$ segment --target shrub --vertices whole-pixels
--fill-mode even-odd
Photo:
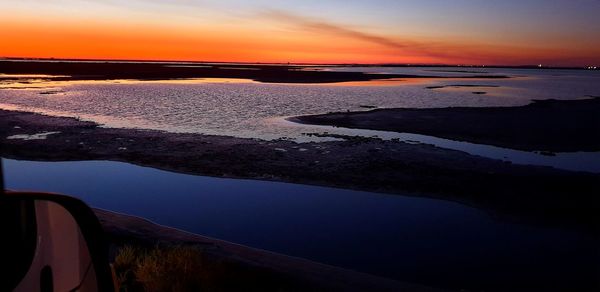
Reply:
[[[130,246],[126,246],[120,249],[115,259],[114,266],[117,276],[117,280],[121,287],[121,291],[126,291],[130,292],[139,291],[145,291],[149,292],[160,291],[197,291],[202,290],[202,278],[205,278],[206,272],[202,266],[201,251],[194,247],[172,246],[174,247],[161,247],[157,246],[152,249],[147,250]]]

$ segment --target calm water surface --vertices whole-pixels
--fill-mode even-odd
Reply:
[[[499,221],[483,211],[446,201],[281,183],[213,178],[179,174],[114,162],[39,162],[3,160],[8,188],[62,192],[81,198],[93,206],[143,217],[161,224],[238,243],[393,278],[455,288],[465,288],[461,283],[470,283],[470,289],[497,287],[518,283],[525,287],[542,283],[550,290],[563,288],[563,284],[590,286],[590,279],[598,278],[599,246],[598,238],[572,231],[524,225]],[[126,80],[102,81],[48,82],[45,76],[29,76],[26,84],[0,79],[0,108],[24,110],[60,116],[76,117],[97,122],[110,127],[130,127],[267,139],[287,137],[297,141],[320,140],[303,134],[328,132],[333,134],[375,136],[418,141],[482,156],[525,164],[547,165],[565,169],[600,172],[600,153],[560,153],[553,157],[527,152],[411,134],[300,125],[282,121],[284,117],[334,111],[365,110],[364,106],[425,108],[455,106],[510,106],[525,105],[536,99],[577,99],[600,95],[600,71],[437,68],[327,68],[323,69],[387,73],[448,76],[453,79],[437,79],[343,83],[326,85],[306,84],[264,84],[249,80],[203,79],[156,81],[138,81]],[[456,77],[474,75],[510,75],[512,79],[461,79]],[[466,84],[482,87],[427,89],[430,86]],[[486,91],[483,95],[473,94],[474,91]]]
[[[423,108],[457,106],[514,106],[527,104],[536,99],[577,99],[600,95],[600,71],[557,70],[454,68],[326,67],[318,70],[357,71],[372,73],[395,73],[415,75],[455,77],[450,79],[401,80],[328,84],[268,84],[239,79],[196,79],[153,81],[118,80],[108,81],[76,81],[58,82],[48,81],[44,75],[25,76],[27,80],[1,79],[16,76],[0,74],[0,109],[22,110],[94,121],[109,127],[128,127],[165,130],[173,132],[189,132],[266,139],[288,138],[298,141],[319,141],[336,139],[309,136],[305,133],[324,133],[394,138],[432,144],[444,148],[464,151],[470,154],[522,164],[540,165],[576,171],[600,172],[600,152],[559,153],[555,156],[546,156],[542,154],[449,140],[415,134],[338,128],[295,124],[283,121],[283,117],[351,110],[365,110],[365,106],[374,106],[382,108],[401,107]],[[464,79],[459,76],[474,76],[507,75],[511,79]],[[482,87],[454,87],[435,89],[426,88],[435,85],[482,85]],[[474,91],[486,91],[484,95],[473,94]]]
[[[484,211],[445,201],[396,195],[387,195],[339,189],[273,182],[216,178],[178,174],[124,163],[101,161],[69,162],[38,162],[3,159],[7,188],[18,190],[37,190],[59,192],[79,197],[92,206],[143,217],[158,223],[196,233],[264,249],[401,280],[419,282],[443,287],[481,289],[490,288],[543,286],[550,290],[565,288],[590,287],[597,278],[599,260],[598,238],[574,231],[510,223],[495,219]]]
[[[272,139],[287,137],[300,140],[307,139],[302,133],[316,132],[311,126],[293,126],[272,122],[275,118],[299,115],[324,113],[332,111],[365,110],[362,106],[426,108],[456,106],[511,106],[528,104],[535,99],[578,99],[591,95],[600,96],[600,71],[557,70],[470,69],[456,68],[391,68],[369,67],[365,68],[327,68],[327,70],[345,70],[378,73],[393,73],[446,76],[491,75],[510,75],[512,79],[437,79],[341,83],[325,85],[299,84],[268,84],[236,79],[203,79],[156,81],[134,81],[130,80],[49,82],[41,78],[30,78],[28,84],[0,79],[0,108],[26,110],[55,115],[77,117],[95,121],[108,126],[148,128],[172,131],[227,135],[242,137]],[[498,87],[482,87],[427,89],[428,86],[466,84]],[[484,95],[473,94],[472,91],[486,91]],[[447,72],[461,70],[469,72]],[[467,73],[475,70],[480,73]]]

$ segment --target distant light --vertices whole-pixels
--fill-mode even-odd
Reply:
[[[542,68],[542,64],[539,64],[538,67],[541,68]]]

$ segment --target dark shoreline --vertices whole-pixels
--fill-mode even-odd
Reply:
[[[113,257],[118,248],[126,245],[146,248],[177,246],[192,246],[198,248],[201,252],[204,265],[216,265],[224,278],[223,283],[219,283],[223,291],[432,291],[442,291],[433,288],[403,282],[323,264],[308,260],[284,255],[190,233],[156,224],[145,219],[133,216],[108,211],[100,209],[94,209],[105,231],[111,246]]]
[[[260,82],[273,83],[328,83],[377,80],[402,78],[407,79],[424,78],[440,78],[501,79],[510,77],[497,75],[492,75],[440,76],[435,76],[395,74],[371,74],[359,72],[346,72],[305,70],[306,66],[285,65],[239,64],[207,64],[199,63],[188,66],[184,64],[163,62],[157,63],[150,62],[130,63],[102,62],[20,61],[0,60],[0,72],[6,74],[36,74],[55,75],[63,77],[48,77],[48,79],[59,81],[78,80],[112,80],[116,79],[157,80],[193,78],[224,78],[249,79]]]
[[[172,133],[150,130],[103,128],[92,122],[85,122],[70,118],[53,117],[24,112],[0,111],[0,138],[2,142],[1,156],[16,159],[52,161],[79,160],[105,160],[120,161],[178,172],[219,177],[258,179],[354,189],[376,192],[431,197],[460,202],[504,216],[537,223],[563,226],[596,232],[600,216],[597,211],[599,207],[600,175],[558,170],[546,167],[516,165],[423,144],[416,145],[400,142],[366,138],[357,138],[344,141],[313,143],[297,143],[283,140],[267,141],[220,136]],[[53,131],[61,132],[50,135],[44,140],[5,139],[10,135],[31,134]]]
[[[434,136],[449,139],[529,151],[571,152],[580,151],[600,151],[600,98],[576,100],[548,100],[536,101],[526,106],[514,107],[462,107],[419,109],[378,109],[362,112],[342,112],[294,117],[287,120],[299,123],[365,129],[413,133]]]

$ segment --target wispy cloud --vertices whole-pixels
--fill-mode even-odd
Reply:
[[[279,10],[266,10],[261,12],[259,16],[295,26],[301,30],[322,34],[328,34],[350,38],[370,43],[379,45],[396,50],[400,53],[418,54],[420,55],[438,58],[450,58],[455,57],[454,53],[447,52],[447,44],[432,42],[419,41],[398,37],[391,37],[372,33],[348,26],[321,19],[317,19]]]
[[[393,36],[387,36],[366,31],[355,26],[345,25],[326,20],[301,15],[285,11],[268,9],[259,13],[260,17],[276,21],[291,26],[300,31],[306,31],[318,34],[326,34],[344,37],[382,46],[391,49],[400,59],[404,56],[411,58],[419,56],[429,58],[432,62],[451,63],[467,62],[472,63],[496,63],[500,60],[513,60],[517,62],[527,62],[538,53],[546,53],[552,55],[549,49],[531,47],[527,48],[521,48],[511,45],[495,45],[457,40],[433,41],[425,39],[409,38],[397,35]],[[531,52],[522,56],[514,53],[523,51]]]
[[[337,24],[328,21],[315,19],[278,10],[267,10],[260,13],[262,16],[285,23],[289,23],[303,29],[319,33],[326,33],[344,36],[393,48],[406,48],[416,45],[413,43],[400,42],[390,38],[350,28]]]

